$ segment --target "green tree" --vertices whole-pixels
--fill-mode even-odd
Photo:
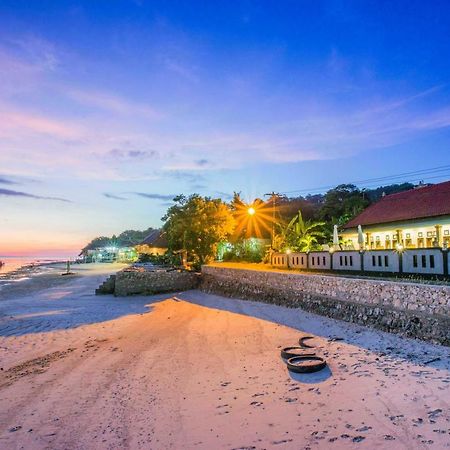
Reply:
[[[188,197],[181,195],[174,198],[174,205],[170,207],[162,220],[165,222],[163,228],[167,234],[169,249],[173,251],[186,250],[197,268],[214,257],[219,243],[224,241],[233,233],[235,222],[230,208],[219,199],[212,199],[208,197],[204,197],[194,194]]]
[[[308,220],[304,220],[300,209],[286,227],[281,227],[281,233],[278,234],[275,241],[277,248],[281,249],[288,248],[298,251],[310,251],[318,247],[319,241],[327,236],[323,230],[325,222],[316,222]]]
[[[349,184],[342,184],[333,189],[330,190],[325,194],[323,203],[319,215],[320,219],[330,223],[344,223],[362,211],[370,203],[364,191],[360,191],[355,185]]]

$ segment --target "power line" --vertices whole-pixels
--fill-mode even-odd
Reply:
[[[382,182],[386,182],[392,180],[403,178],[409,176],[423,176],[429,179],[437,178],[442,177],[449,174],[447,173],[450,169],[450,165],[445,165],[432,168],[409,172],[393,175],[356,181],[347,182],[346,184],[353,184],[358,185],[365,184],[368,188],[370,184]],[[305,193],[322,192],[325,190],[331,189],[335,187],[335,185],[328,185],[330,186],[325,186],[313,188],[308,188],[296,190],[282,192],[283,194],[298,193]],[[433,173],[446,172],[436,176],[430,177],[425,175],[435,174]]]

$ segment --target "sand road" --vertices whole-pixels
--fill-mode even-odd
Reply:
[[[110,296],[84,298],[86,311],[110,305],[106,320],[69,327],[56,327],[52,331],[21,334],[1,338],[0,406],[0,449],[167,449],[277,449],[336,448],[394,449],[450,448],[449,371],[442,363],[448,356],[448,349],[371,331],[347,324],[280,307],[223,298],[192,291],[175,296],[159,296],[150,298],[116,299]],[[313,341],[328,359],[330,368],[322,373],[292,377],[279,357],[280,346],[295,345],[302,329],[320,335]],[[68,297],[53,295],[54,308],[60,310],[75,301],[76,283],[62,288]],[[422,364],[420,358],[429,357],[441,356],[441,368]],[[330,342],[327,337],[339,334],[345,341]],[[51,320],[52,315],[40,312],[42,320]],[[122,312],[128,301],[133,314]]]

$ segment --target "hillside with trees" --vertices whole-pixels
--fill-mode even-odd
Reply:
[[[95,238],[86,245],[81,251],[81,253],[85,253],[88,250],[92,250],[105,247],[131,247],[138,244],[144,240],[155,228],[149,227],[149,228],[141,231],[135,230],[127,230],[123,232],[118,235],[112,235],[111,237],[101,236]]]

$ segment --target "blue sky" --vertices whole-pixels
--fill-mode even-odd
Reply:
[[[51,253],[59,249],[72,252],[96,235],[117,233],[124,229],[157,226],[173,194],[197,192],[225,198],[239,190],[247,200],[273,190],[281,192],[319,188],[344,182],[374,178],[449,164],[450,122],[450,3],[435,1],[257,1],[232,2],[160,1],[2,1],[0,5],[0,168],[0,254],[26,248],[33,252]],[[448,170],[428,181],[450,179]]]

